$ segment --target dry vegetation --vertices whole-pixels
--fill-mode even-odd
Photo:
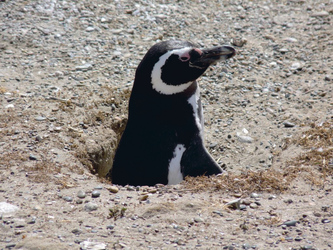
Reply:
[[[333,122],[329,121],[319,125],[314,125],[307,131],[297,138],[288,142],[285,151],[291,143],[302,146],[305,152],[295,158],[290,160],[286,166],[278,170],[274,169],[255,171],[248,171],[238,174],[229,173],[214,177],[209,177],[203,176],[198,178],[186,177],[186,185],[188,189],[195,191],[214,191],[221,190],[244,194],[248,194],[252,192],[267,192],[280,193],[289,189],[292,182],[297,178],[301,178],[313,185],[324,186],[328,179],[333,177]]]

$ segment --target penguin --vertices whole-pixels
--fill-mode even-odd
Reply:
[[[209,66],[221,60],[225,60],[234,56],[236,52],[234,48],[229,46],[221,46],[208,49],[199,49],[192,42],[177,40],[170,40],[157,43],[150,48],[136,69],[135,78],[129,102],[128,119],[126,126],[117,148],[112,167],[107,176],[113,184],[139,186],[147,185],[152,186],[159,183],[172,185],[180,183],[186,176],[196,176],[222,174],[222,168],[217,164],[204,146],[203,132],[204,128],[202,108],[200,98],[200,91],[196,80],[206,71]]]

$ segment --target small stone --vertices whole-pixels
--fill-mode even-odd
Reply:
[[[17,245],[14,243],[9,243],[11,244],[7,244],[5,247],[6,249],[10,249],[15,247]]]
[[[33,209],[37,211],[43,210],[42,209],[42,207],[40,205],[36,205]]]
[[[310,250],[315,249],[310,245],[304,245],[306,246],[301,246],[300,249],[303,250]]]
[[[286,48],[282,48],[278,50],[280,51],[279,52],[283,54],[287,53],[288,52],[290,51]]]
[[[311,17],[324,17],[329,16],[329,13],[326,11],[320,11],[318,12],[313,12],[315,13],[311,14]]]
[[[112,193],[118,193],[119,191],[119,189],[115,186],[111,186],[106,188]]]
[[[35,139],[35,140],[39,142],[42,141],[42,137],[39,135],[37,135]]]
[[[292,226],[296,226],[297,221],[295,220],[290,220],[292,221],[287,221],[282,224],[288,227]]]
[[[140,202],[141,201],[144,201],[148,199],[150,197],[148,196],[150,195],[146,194],[139,197]]]
[[[148,190],[148,192],[153,194],[157,192],[157,189],[156,188],[152,188]]]
[[[252,246],[248,243],[244,243],[242,246],[243,249],[247,249],[246,250],[251,248]]]
[[[91,70],[93,68],[92,64],[88,63],[86,63],[86,64],[78,66],[75,67],[76,70],[80,71],[84,71]]]
[[[115,225],[111,225],[113,224],[109,225],[106,227],[106,228],[110,230],[114,229]]]
[[[88,32],[91,32],[95,30],[95,28],[90,26],[86,28],[87,33]]]
[[[260,197],[259,194],[255,193],[251,193],[250,197],[253,198],[259,198]]]
[[[73,229],[71,232],[76,235],[78,235],[82,233],[82,230],[78,229]]]
[[[299,62],[295,62],[291,65],[290,70],[294,71],[297,70],[301,70],[302,68],[302,66]]]
[[[250,208],[254,209],[258,208],[258,205],[255,203],[251,203],[250,206]]]
[[[330,75],[325,75],[325,76],[324,80],[327,81],[331,81],[331,79]]]
[[[84,208],[86,212],[87,211],[89,212],[92,211],[97,210],[98,206],[97,204],[89,202],[89,203],[86,204]]]
[[[127,191],[136,191],[136,189],[132,186],[128,186],[127,189]]]
[[[39,116],[35,117],[35,120],[38,121],[43,121],[47,119],[47,118],[42,116]]]
[[[303,239],[299,236],[296,236],[294,240],[297,241],[301,241]]]
[[[217,211],[213,211],[213,213],[218,215],[222,217],[223,217],[223,215],[221,211],[215,210]]]
[[[246,210],[247,208],[247,206],[243,204],[241,204],[239,208],[241,209],[239,210]]]
[[[328,219],[322,219],[321,222],[324,223],[329,223],[332,222]]]
[[[34,155],[30,154],[29,156],[29,160],[33,160],[37,161],[37,157]]]
[[[240,209],[240,200],[242,199],[238,198],[240,199],[236,199],[226,203],[226,206],[231,207],[235,209]]]
[[[4,107],[7,109],[14,109],[14,104],[9,104]]]
[[[84,191],[80,190],[79,192],[78,190],[77,197],[81,199],[82,199],[86,197],[86,193]]]
[[[282,123],[284,124],[283,125],[287,128],[291,128],[295,126],[295,124],[291,122],[286,121]]]
[[[194,222],[200,223],[201,222],[205,222],[203,221],[205,220],[200,217],[196,217],[195,219],[194,217]]]
[[[102,190],[103,188],[103,186],[97,186],[93,189],[98,190]]]
[[[295,38],[291,37],[288,37],[282,40],[293,43],[295,43],[299,41]]]
[[[105,250],[106,248],[106,244],[104,243],[88,241],[89,240],[85,241],[84,241],[80,243],[80,249],[83,250]]]
[[[244,136],[238,135],[237,137],[240,142],[245,143],[252,143],[253,142],[253,138],[249,136]]]
[[[69,196],[64,196],[63,199],[68,202],[72,202],[73,201],[73,197]]]
[[[96,198],[100,196],[101,193],[99,192],[101,191],[95,190],[92,192],[92,198]]]
[[[27,224],[35,224],[36,220],[36,217],[31,217],[31,219],[27,221]]]

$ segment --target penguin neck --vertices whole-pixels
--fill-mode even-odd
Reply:
[[[165,106],[174,105],[181,100],[188,102],[187,101],[191,96],[195,95],[198,89],[198,85],[196,81],[193,81],[191,85],[185,90],[180,93],[169,95],[161,94],[155,91],[150,85],[146,84],[142,84],[139,82],[134,82],[134,83],[129,103],[129,115],[142,113],[140,115],[144,114],[144,113],[148,115],[150,111],[161,108],[161,106]],[[134,108],[135,112],[131,112]]]
[[[198,86],[196,81],[197,80],[193,81],[191,85],[184,91],[180,93],[178,94],[182,96],[183,96],[187,99],[194,95],[196,92],[198,88]]]

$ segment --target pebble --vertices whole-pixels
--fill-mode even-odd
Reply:
[[[118,193],[119,191],[119,189],[115,186],[109,186],[111,187],[107,187],[107,191],[108,190],[112,193]]]
[[[147,194],[143,195],[142,194],[139,198],[140,201],[146,201],[149,197],[149,195]]]
[[[292,221],[287,221],[282,224],[288,227],[292,226],[296,226],[297,221],[295,220],[290,220]]]
[[[91,70],[93,68],[92,64],[88,63],[84,64],[79,66],[77,66],[74,68],[78,71],[84,71]]]
[[[73,201],[73,197],[69,196],[64,196],[63,199],[68,202],[72,202]]]
[[[35,224],[36,220],[36,217],[31,217],[30,220],[27,221],[27,224]]]
[[[283,123],[284,127],[289,128],[291,128],[295,126],[295,124],[291,122],[286,121],[284,122]]]
[[[80,243],[80,249],[83,250],[104,250],[106,249],[106,245],[105,243],[97,242],[94,241],[94,242],[87,240]]]
[[[95,190],[92,192],[92,198],[96,198],[100,196],[101,193],[99,192],[101,191]]]
[[[200,223],[201,222],[205,222],[203,221],[205,220],[200,217],[196,217],[192,220],[194,220],[194,222]]]
[[[297,241],[301,241],[302,239],[302,237],[298,236],[296,236],[294,240]]]
[[[255,203],[251,203],[250,206],[250,208],[254,209],[258,208],[258,205]]]
[[[213,211],[213,213],[218,215],[222,217],[223,217],[223,215],[221,211],[215,210],[217,211]]]
[[[39,135],[37,135],[35,139],[35,140],[39,142],[42,141],[43,138]]]
[[[7,109],[14,109],[14,104],[9,104],[4,107]]]
[[[76,235],[78,235],[82,233],[82,230],[78,229],[73,229],[71,232]]]
[[[86,197],[86,193],[84,191],[80,190],[79,192],[78,190],[77,197],[81,199],[82,199]]]
[[[253,138],[248,136],[245,136],[237,135],[238,140],[243,143],[252,143],[253,142]]]
[[[108,225],[106,228],[110,230],[114,229],[115,225],[111,224],[112,225]]]
[[[90,202],[88,203],[84,206],[85,211],[89,211],[87,212],[93,211],[98,209],[98,205],[95,203]]]
[[[303,250],[313,250],[314,249],[313,246],[309,245],[304,245],[306,246],[301,246],[300,249]]]
[[[321,222],[324,223],[329,223],[332,222],[328,219],[322,219]]]
[[[301,63],[297,62],[295,62],[291,65],[290,70],[294,71],[297,70],[301,70],[302,68],[302,67]]]
[[[87,33],[88,32],[91,32],[95,30],[95,28],[90,26],[86,28]]]
[[[282,40],[293,43],[299,42],[298,41],[296,38],[288,37]]]
[[[231,207],[235,209],[240,209],[240,203],[241,199],[239,198],[240,199],[236,199],[226,203],[226,206]]]
[[[34,155],[30,154],[29,156],[29,160],[32,160],[37,161],[37,157]]]
[[[311,17],[324,17],[329,16],[329,13],[326,11],[318,11],[320,12],[315,12],[311,14]]]
[[[35,117],[35,120],[38,121],[43,121],[47,119],[47,118],[42,116],[39,116]]]
[[[259,194],[255,193],[251,193],[250,196],[252,198],[258,198],[261,196]]]

